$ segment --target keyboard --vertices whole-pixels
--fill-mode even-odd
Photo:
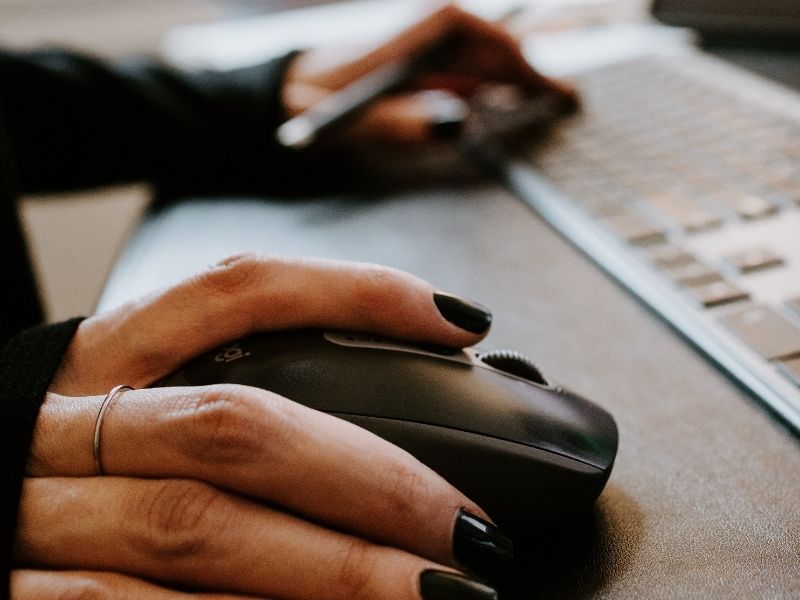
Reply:
[[[578,73],[572,77],[582,94],[582,109],[558,123],[546,133],[504,155],[498,165],[507,184],[549,223],[584,252],[796,432],[800,433],[800,95],[785,87],[698,51],[675,56],[643,55]]]

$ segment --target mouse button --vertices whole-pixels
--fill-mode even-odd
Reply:
[[[232,372],[228,375],[238,377],[237,382],[246,378],[247,384],[259,386],[315,409],[320,410],[414,420],[422,419],[446,424],[453,410],[453,398],[458,396],[450,382],[458,382],[464,379],[459,372],[471,368],[457,361],[444,361],[421,354],[384,352],[362,347],[340,348],[329,345],[310,345],[293,351],[268,354],[265,359],[252,362],[257,369],[236,375]],[[246,369],[245,361],[241,361],[239,369]]]
[[[471,413],[480,410],[481,404],[476,399],[469,386],[471,367],[458,361],[443,361],[421,354],[405,354],[399,362],[397,355],[371,352],[369,356],[368,371],[364,371],[363,363],[359,362],[346,375],[351,385],[353,411],[362,414],[413,421],[421,421],[453,426],[458,414]]]
[[[371,417],[348,415],[336,415],[372,432],[407,451],[436,472],[486,510],[503,530],[513,534],[526,533],[567,521],[590,510],[607,481],[608,473],[586,464],[545,450],[473,433],[425,424]]]
[[[352,346],[339,346],[325,342],[321,332],[306,331],[283,334],[258,334],[210,352],[194,360],[172,375],[171,379],[192,385],[231,382],[263,388],[310,407],[319,410],[412,419],[422,418],[445,423],[453,405],[453,398],[458,396],[449,382],[463,381],[460,371],[470,370],[469,366],[459,361],[442,360],[422,353],[377,351],[372,347]],[[178,385],[167,380],[166,385]]]
[[[343,331],[325,331],[323,335],[324,339],[333,344],[353,348],[359,348],[421,354],[453,360],[467,364],[471,364],[469,357],[463,349],[450,347],[429,343],[412,343],[395,340],[372,334]]]

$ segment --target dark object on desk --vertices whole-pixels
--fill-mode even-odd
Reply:
[[[691,28],[703,37],[705,41],[712,44],[739,45],[758,48],[773,47],[796,48],[800,40],[800,4],[795,0],[654,0],[652,6],[652,14],[662,22],[669,25]]]
[[[617,452],[618,436],[615,420],[602,408],[545,380],[530,360],[510,351],[481,352],[475,349],[458,350],[398,343],[369,335],[310,330],[256,335],[205,354],[159,383],[159,385],[201,385],[224,382],[244,384],[267,389],[310,407],[350,421],[400,446],[431,467],[488,511],[501,528],[515,535],[561,524],[588,514],[608,479]]]

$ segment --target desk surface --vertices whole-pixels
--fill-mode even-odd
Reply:
[[[617,420],[621,439],[617,462],[592,520],[571,531],[522,542],[531,547],[503,598],[800,598],[800,441],[696,353],[674,333],[504,189],[487,182],[428,185],[414,189],[359,197],[312,198],[291,203],[259,199],[199,200],[178,204],[149,217],[120,259],[100,304],[103,309],[203,268],[226,254],[245,250],[321,256],[385,263],[416,273],[442,288],[476,299],[493,309],[496,321],[483,347],[512,347],[534,358],[548,377],[569,386],[610,410]]]

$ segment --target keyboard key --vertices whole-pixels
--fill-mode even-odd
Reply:
[[[745,300],[749,298],[749,294],[725,279],[704,285],[696,286],[687,288],[692,297],[704,307],[709,308],[734,302]]]
[[[634,213],[629,212],[624,214],[614,215],[607,218],[604,221],[613,231],[625,240],[636,245],[646,245],[656,243],[664,242],[666,238],[665,232],[660,228],[652,224],[640,216]]]
[[[668,268],[666,273],[677,282],[689,286],[698,286],[708,284],[722,280],[721,274],[703,263],[695,261],[684,265],[680,265]]]
[[[760,195],[723,192],[715,195],[712,199],[712,201],[733,212],[743,219],[755,219],[772,215],[778,211],[778,207],[767,199]]]
[[[783,259],[772,251],[764,248],[754,248],[726,256],[724,259],[741,273],[747,273],[780,266],[784,264]]]
[[[780,371],[797,385],[800,386],[800,358],[795,358],[789,360],[781,361],[778,365]]]
[[[647,199],[647,203],[683,229],[690,232],[712,228],[720,225],[722,221],[720,216],[708,210],[697,203],[678,196],[656,196]]]
[[[656,265],[663,268],[670,268],[682,266],[696,262],[696,258],[691,254],[679,247],[672,244],[663,244],[649,249],[647,253],[648,258]]]
[[[800,327],[770,307],[764,306],[755,306],[720,318],[720,322],[730,329],[754,350],[767,359],[772,360],[791,357],[800,354]]]

